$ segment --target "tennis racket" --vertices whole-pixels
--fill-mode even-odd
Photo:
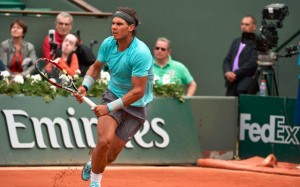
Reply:
[[[40,58],[36,60],[35,66],[39,74],[47,81],[51,84],[57,87],[65,90],[71,93],[78,93],[78,91],[74,83],[72,76],[68,75],[67,71],[61,68],[58,64],[53,61],[46,58]],[[83,95],[83,100],[91,107],[92,111],[96,105],[95,103],[88,98],[84,96]]]

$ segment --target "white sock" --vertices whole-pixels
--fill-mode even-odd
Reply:
[[[92,172],[91,173],[91,181],[97,182],[101,183],[102,175],[102,173],[98,174],[96,174]]]

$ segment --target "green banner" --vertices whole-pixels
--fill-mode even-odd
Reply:
[[[292,98],[276,97],[245,96],[244,96],[240,96],[240,130],[239,139],[240,137],[239,146],[239,156],[242,158],[248,158],[254,156],[258,156],[265,157],[272,153],[276,156],[279,161],[295,162],[300,163],[300,147],[299,143],[300,137],[299,126],[294,125],[294,120],[296,105],[296,99]]]
[[[58,97],[49,103],[45,103],[40,97],[31,97],[17,96],[13,97],[5,96],[0,96],[1,107],[0,128],[0,155],[0,165],[76,165],[85,163],[89,158],[88,151],[90,147],[95,147],[96,135],[96,127],[97,119],[94,114],[87,105],[77,103],[74,98],[68,97]],[[200,147],[193,118],[189,98],[183,104],[176,99],[155,98],[149,106],[148,118],[143,127],[126,146],[120,156],[115,163],[120,164],[194,164],[201,155]],[[97,99],[93,98],[94,102],[99,102]]]

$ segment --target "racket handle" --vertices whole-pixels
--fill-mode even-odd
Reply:
[[[82,97],[85,102],[91,107],[91,110],[95,110],[94,109],[96,105],[95,103],[88,98],[84,96]]]

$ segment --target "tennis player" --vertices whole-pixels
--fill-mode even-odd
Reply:
[[[97,59],[94,64],[90,66],[84,78],[83,83],[78,89],[80,94],[84,96],[91,87],[96,79],[98,79],[100,72],[105,63],[108,66],[111,78],[106,91],[103,95],[101,103],[94,108],[94,112],[98,116],[97,131],[97,141],[95,149],[92,153],[91,160],[84,167],[82,173],[82,179],[87,180],[91,179],[90,187],[97,187],[101,186],[101,179],[106,166],[114,161],[125,146],[125,145],[143,125],[146,119],[147,114],[146,105],[153,100],[153,61],[151,53],[148,47],[140,40],[135,36],[137,27],[139,22],[134,9],[126,7],[119,7],[113,16],[111,28],[112,35],[104,40],[100,46],[98,53]],[[83,98],[78,94],[75,94],[76,99],[81,103]]]

